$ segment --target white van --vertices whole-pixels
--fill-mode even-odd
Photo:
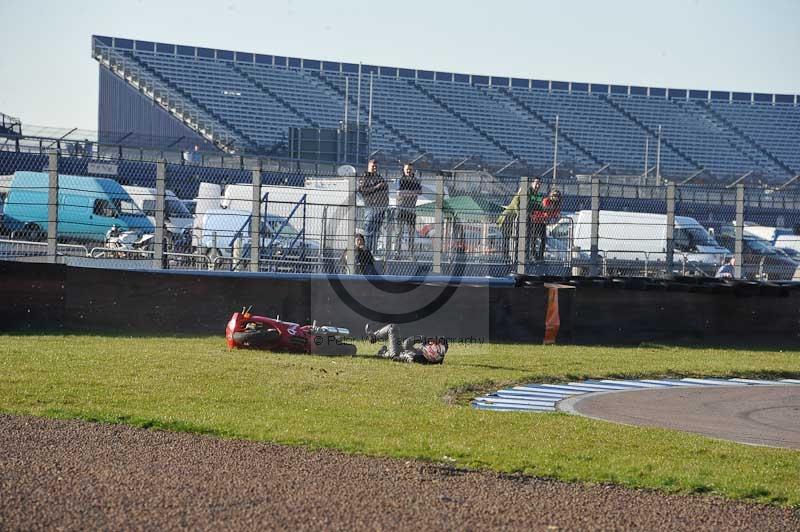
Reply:
[[[763,226],[752,222],[744,221],[744,233],[766,241],[774,245],[778,237],[783,236],[790,236],[793,234],[791,230],[787,228],[774,227],[770,226]],[[735,220],[732,225],[736,225]]]
[[[193,217],[182,201],[170,190],[166,190],[165,207],[165,225],[171,240],[175,240],[175,237],[182,236],[184,232],[191,229],[193,221]],[[155,226],[156,189],[152,188],[135,186],[122,186],[126,191],[139,209],[146,215]]]
[[[605,261],[646,261],[651,263],[666,260],[666,242],[667,216],[663,214],[601,210],[599,214],[599,228],[598,251]],[[676,216],[673,236],[674,248],[674,260],[677,265],[682,261],[699,267],[704,271],[709,272],[719,266],[731,252],[718,244],[710,234],[692,217]],[[591,227],[592,211],[583,209],[562,220],[551,231],[552,238],[567,239],[570,248],[588,253],[591,248]]]
[[[319,243],[321,247],[330,250],[342,250],[352,243],[352,237],[347,237],[347,191],[331,189],[324,190],[286,186],[261,186],[262,200],[261,215],[270,215],[283,219],[288,219],[294,227],[305,230],[306,237]],[[226,186],[219,205],[220,208],[238,210],[250,212],[252,208],[252,184],[232,184]]]
[[[286,219],[291,215],[290,223],[299,229],[305,229],[306,238],[314,240],[325,250],[342,251],[352,244],[352,235],[347,235],[347,223],[350,212],[347,206],[348,196],[346,179],[329,179],[310,180],[306,187],[276,186],[262,186],[262,215],[271,215]],[[218,208],[250,212],[252,208],[252,184],[246,183],[225,185],[224,192],[220,185],[201,183],[196,201],[194,243],[199,246],[199,234],[202,230],[202,218],[205,212]],[[427,197],[420,196],[418,206],[431,202]],[[364,205],[361,197],[357,193],[356,198],[358,206]],[[395,198],[390,192],[390,210],[395,202]]]

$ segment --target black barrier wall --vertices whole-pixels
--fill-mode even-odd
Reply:
[[[584,344],[638,344],[642,342],[675,343],[695,345],[727,345],[731,346],[770,345],[794,347],[800,346],[800,291],[796,288],[754,285],[750,284],[705,286],[678,282],[659,285],[637,285],[629,283],[602,282],[578,287],[575,291],[571,317],[573,342]]]
[[[3,330],[61,330],[73,332],[105,332],[133,334],[222,334],[228,317],[244,305],[253,305],[256,313],[302,323],[311,319],[349,328],[358,338],[366,322],[380,321],[366,318],[342,300],[326,279],[285,278],[246,274],[208,274],[109,270],[14,262],[0,262],[0,321]],[[744,284],[703,284],[695,282],[621,282],[606,280],[571,281],[574,289],[559,290],[560,323],[558,343],[634,345],[644,342],[689,343],[696,345],[800,345],[800,291],[799,287]],[[459,285],[449,301],[430,315],[421,313],[402,327],[410,333],[507,342],[542,342],[544,333],[548,291],[539,280],[525,283],[482,286]],[[342,278],[342,284],[355,300],[366,303],[389,300],[392,308],[401,308],[407,303],[434,300],[444,287],[434,282],[408,288],[395,282],[390,296],[382,286],[357,278]]]

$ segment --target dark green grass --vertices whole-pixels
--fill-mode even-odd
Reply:
[[[688,377],[693,376],[780,378],[800,376],[800,353],[784,351],[675,348],[653,345],[636,348],[619,348],[493,344],[452,346],[445,365],[438,367],[399,364],[366,356],[333,358],[248,351],[228,351],[220,337],[176,338],[22,334],[0,336],[0,412],[129,424],[135,426],[316,447],[330,447],[348,452],[445,462],[459,467],[480,468],[574,481],[604,482],[676,492],[712,493],[734,498],[800,507],[800,452],[743,445],[675,431],[632,427],[561,414],[497,413],[474,410],[466,403],[477,394],[511,383],[564,381],[588,378]],[[359,344],[365,353],[375,346]]]

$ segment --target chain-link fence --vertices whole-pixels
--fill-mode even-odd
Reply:
[[[411,168],[378,168],[372,173],[347,167],[329,173],[286,171],[256,159],[207,165],[165,160],[154,162],[82,153],[44,153],[0,149],[0,259],[54,261],[74,265],[110,268],[181,269],[318,274],[504,276],[511,274],[658,277],[671,275],[722,276],[756,280],[796,280],[800,247],[800,193],[795,191],[671,183],[662,184],[597,178],[553,182],[552,176],[501,179],[481,171],[416,172]]]

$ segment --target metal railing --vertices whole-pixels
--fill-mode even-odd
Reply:
[[[6,258],[33,256],[47,256],[47,242],[41,242],[16,240],[5,238],[0,238],[0,258],[8,259]],[[89,256],[89,252],[86,246],[82,245],[58,243],[57,247],[57,251],[60,256],[73,256],[84,257]]]

